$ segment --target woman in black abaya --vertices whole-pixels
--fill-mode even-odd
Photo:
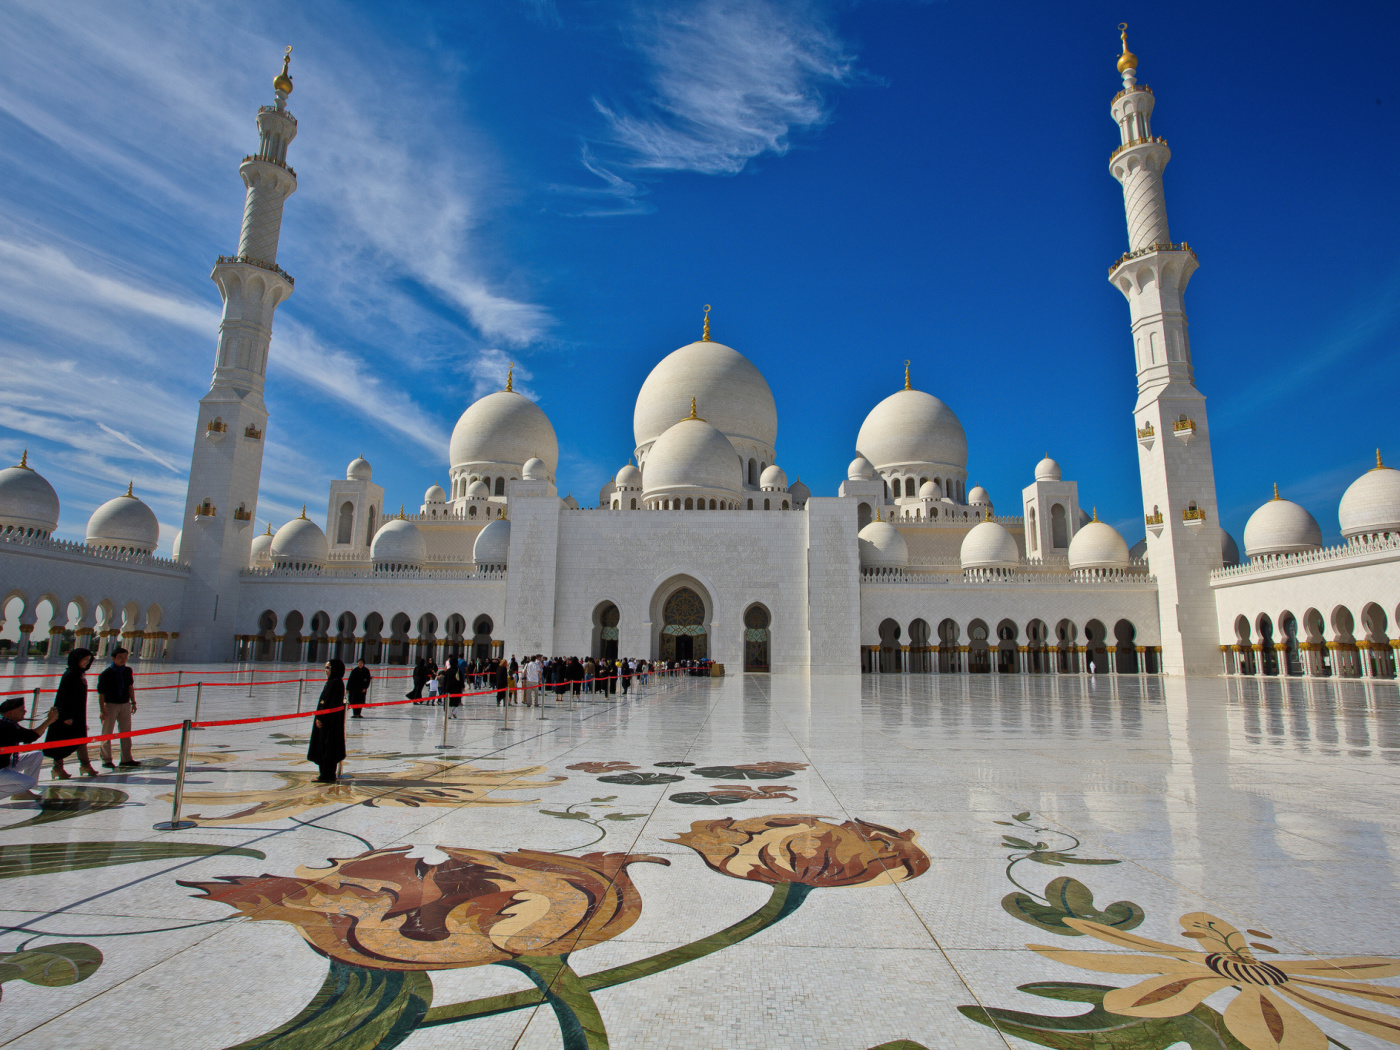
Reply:
[[[327,680],[319,697],[307,755],[308,759],[318,765],[320,772],[317,783],[334,783],[337,779],[337,768],[346,756],[344,731],[345,709],[344,663],[334,658],[326,663]]]
[[[49,728],[45,738],[46,742],[60,742],[88,737],[87,712],[87,697],[88,689],[84,674],[93,659],[93,654],[85,648],[75,648],[68,653],[67,669],[63,674],[56,692],[54,705],[60,716]],[[86,744],[42,749],[45,755],[53,760],[53,776],[57,779],[72,779],[63,766],[64,759],[75,751],[78,753],[81,771],[84,776],[98,776],[96,770],[92,767]]]

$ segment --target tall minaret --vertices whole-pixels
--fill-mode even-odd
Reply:
[[[288,70],[291,50],[288,46],[281,73],[274,80],[275,105],[260,107],[257,118],[260,141],[256,152],[244,158],[239,171],[247,189],[238,253],[218,258],[211,274],[224,301],[211,388],[200,402],[179,557],[191,567],[181,612],[180,659],[221,661],[233,650],[240,572],[248,567],[268,414],[262,397],[274,311],[292,293],[294,280],[276,264],[284,201],[297,187],[295,172],[287,165],[287,149],[297,132],[297,121],[285,107],[293,86]]]
[[[1109,279],[1129,301],[1138,381],[1138,399],[1134,410],[1151,571],[1158,579],[1163,671],[1169,674],[1214,674],[1218,672],[1217,620],[1208,574],[1223,563],[1205,399],[1195,386],[1183,296],[1186,285],[1199,262],[1187,243],[1173,243],[1169,234],[1162,175],[1171,153],[1164,139],[1153,137],[1150,122],[1155,100],[1150,88],[1136,83],[1137,58],[1127,49],[1126,25],[1122,25],[1122,53],[1117,62],[1124,88],[1112,102],[1112,114],[1122,141],[1110,158],[1111,173],[1122,184],[1130,249],[1110,268]]]

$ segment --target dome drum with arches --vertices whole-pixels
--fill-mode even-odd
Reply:
[[[882,475],[913,473],[919,475],[932,474],[966,483],[967,447],[965,432],[955,413],[938,398],[912,387],[906,362],[905,387],[881,401],[866,417],[858,432],[856,443],[861,455]]]
[[[123,551],[153,552],[159,543],[159,523],[153,511],[133,494],[133,487],[129,484],[127,493],[106,502],[96,509],[89,520],[86,533],[86,543],[90,546],[105,549]]]
[[[521,478],[526,461],[538,459],[543,462],[546,476],[552,483],[558,462],[558,443],[554,429],[548,418],[536,403],[513,389],[513,370],[505,389],[486,395],[470,405],[455,425],[449,444],[450,475],[455,484],[464,476],[509,474]]]
[[[0,470],[0,534],[11,534],[48,536],[58,526],[60,503],[56,492],[45,478],[28,465],[26,449],[19,464]]]

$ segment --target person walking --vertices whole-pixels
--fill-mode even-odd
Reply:
[[[119,646],[111,655],[112,663],[99,674],[97,686],[101,724],[101,735],[130,732],[131,728],[131,716],[137,711],[133,670],[128,665],[128,650]],[[131,737],[123,737],[120,742],[121,768],[139,768],[141,763],[133,760]],[[102,766],[114,770],[112,740],[101,741],[99,750]]]
[[[524,702],[526,706],[532,706],[538,699],[538,694],[542,676],[542,663],[537,656],[527,662],[524,668],[525,681]]]
[[[412,674],[412,690],[406,694],[406,698],[422,702],[423,688],[430,676],[424,659],[418,658]]]
[[[463,685],[457,671],[455,661],[446,661],[438,677],[438,690],[443,699],[444,704],[450,709],[458,707],[462,702]]]
[[[509,684],[509,673],[504,659],[497,659],[493,661],[491,674],[492,684],[496,690],[496,706],[502,706],[507,700]]]
[[[631,686],[630,664],[626,658],[618,660],[618,675],[620,679],[621,691],[625,699]]]
[[[64,741],[82,739],[88,736],[87,713],[87,700],[88,688],[84,673],[93,660],[93,654],[85,648],[75,648],[69,652],[67,668],[63,674],[55,694],[55,706],[60,716],[49,726],[45,739],[45,743],[57,743],[61,745]],[[64,758],[77,751],[82,775],[97,776],[97,771],[92,767],[86,743],[44,749],[42,753],[53,760],[53,775],[55,779],[72,779],[64,768]]]
[[[366,701],[369,688],[372,681],[372,674],[366,666],[364,659],[360,658],[349,674],[347,681],[346,688],[349,703],[353,705],[363,705]],[[355,706],[352,710],[352,718],[362,718],[362,710]]]
[[[584,694],[592,694],[594,690],[594,681],[597,671],[597,666],[592,655],[585,659],[583,667]]]
[[[11,754],[0,754],[0,799],[11,797],[34,800],[40,797],[31,790],[36,786],[44,755],[41,750]],[[26,714],[24,698],[13,697],[0,704],[0,749],[34,743],[59,717],[58,708],[51,708],[44,721],[35,729],[20,724]]]
[[[344,729],[345,713],[343,707],[345,699],[344,666],[342,661],[333,658],[326,663],[326,683],[319,697],[307,754],[307,758],[319,767],[318,783],[334,783],[337,779],[337,768],[346,756]]]

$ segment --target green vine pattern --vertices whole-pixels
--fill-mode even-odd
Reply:
[[[540,813],[554,818],[582,822],[592,826],[599,834],[588,842],[563,850],[546,852],[566,852],[570,850],[581,849],[594,844],[606,837],[609,828],[600,821],[619,822],[630,821],[646,817],[648,813],[620,813],[593,814],[583,811],[587,809],[609,809],[616,808],[611,805],[619,796],[608,796],[590,799],[588,802],[571,804],[563,810],[540,809]]]

